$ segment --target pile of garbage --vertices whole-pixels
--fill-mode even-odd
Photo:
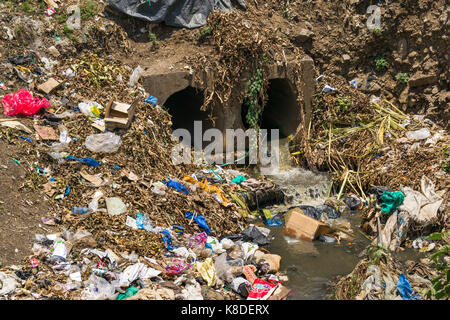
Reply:
[[[425,300],[427,293],[432,287],[432,280],[438,275],[436,271],[428,265],[421,262],[415,262],[410,260],[404,263],[384,252],[382,248],[374,246],[368,256],[359,262],[355,268],[349,275],[342,277],[336,285],[335,298],[345,300]]]
[[[0,275],[1,284],[0,295],[13,299],[53,299],[118,300],[131,299],[172,300],[176,299],[195,300],[252,299],[256,300],[275,299],[285,299],[291,291],[281,284],[289,279],[283,274],[278,272],[281,257],[270,253],[265,249],[247,240],[255,240],[260,243],[267,243],[268,229],[251,226],[241,234],[219,239],[210,236],[205,232],[188,235],[180,225],[161,231],[166,250],[164,255],[153,257],[139,255],[135,252],[120,252],[110,249],[102,250],[98,249],[101,239],[97,239],[88,231],[80,229],[76,232],[66,231],[57,234],[37,235],[33,247],[33,255],[26,266],[10,266],[1,270]],[[140,215],[133,223],[129,222],[129,228],[139,229],[142,234],[154,232],[146,215]]]

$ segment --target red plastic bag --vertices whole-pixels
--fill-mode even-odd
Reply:
[[[3,106],[4,110],[4,114],[7,116],[11,116],[19,114],[30,115],[36,114],[41,108],[46,108],[50,107],[50,102],[44,98],[34,97],[25,89],[21,89],[16,93],[12,93],[4,96],[1,102]]]
[[[252,288],[248,297],[247,296],[247,300],[267,300],[273,292],[276,289],[277,285],[265,281],[261,279],[257,279],[252,283]]]

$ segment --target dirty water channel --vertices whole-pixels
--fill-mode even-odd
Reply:
[[[269,236],[272,240],[267,249],[272,253],[280,255],[281,259],[280,271],[286,272],[289,278],[287,285],[292,291],[288,299],[299,300],[297,299],[314,300],[326,299],[329,292],[329,282],[333,280],[338,276],[350,273],[361,258],[358,256],[370,242],[357,230],[360,222],[359,213],[348,213],[341,216],[338,221],[350,226],[354,234],[354,239],[335,244],[324,243],[318,240],[312,241],[298,240],[287,237],[283,235],[284,226],[276,227],[271,227]],[[288,199],[287,203],[281,205],[267,206],[273,216],[287,212],[290,207],[298,205],[309,205],[314,206],[323,204],[326,200],[330,181],[325,174],[316,174],[310,171],[295,167],[291,164],[287,139],[280,139],[278,143],[279,149],[278,168],[265,175],[282,188]]]
[[[342,239],[340,244],[330,244],[318,240],[310,241],[293,239],[283,235],[284,226],[276,227],[271,227],[269,237],[271,241],[267,248],[270,252],[281,256],[280,271],[286,272],[289,278],[287,285],[292,291],[287,299],[294,300],[320,300],[333,298],[330,285],[337,277],[349,274],[363,257],[364,251],[371,242],[360,232],[361,212],[344,211],[340,218],[327,221],[340,226],[345,226],[352,236],[347,239]],[[330,182],[326,174],[317,174],[310,171],[294,167],[290,161],[288,139],[280,139],[278,143],[279,147],[279,153],[278,168],[266,176],[282,188],[288,200],[285,204],[265,207],[270,210],[273,216],[278,215],[282,217],[291,207],[298,205],[307,205],[316,206],[324,204],[329,192]],[[402,261],[411,260],[417,260],[424,255],[413,249],[407,249],[393,255]]]

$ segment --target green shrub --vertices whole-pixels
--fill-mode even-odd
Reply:
[[[376,70],[379,72],[385,70],[387,67],[387,62],[385,57],[381,56],[375,58],[375,62]]]
[[[398,83],[403,85],[407,85],[410,78],[409,74],[407,73],[399,73],[396,75],[396,79]]]

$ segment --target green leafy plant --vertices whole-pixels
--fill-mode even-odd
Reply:
[[[201,28],[198,36],[198,40],[201,41],[205,40],[205,39],[213,34],[213,27],[208,25]]]
[[[35,10],[33,10],[33,6],[30,0],[25,0],[22,5],[21,7],[21,11],[22,10],[27,13],[31,13]]]
[[[396,79],[398,83],[403,85],[407,85],[410,78],[409,74],[407,73],[399,73],[396,75]]]
[[[436,232],[429,235],[426,239],[441,243],[442,244],[437,251],[436,251],[430,256],[430,260],[433,262],[436,269],[439,275],[431,281],[432,285],[431,289],[424,294],[429,298],[436,299],[450,299],[450,264],[443,258],[450,255],[450,230],[445,230],[445,229],[441,232]]]
[[[370,29],[371,34],[376,37],[380,37],[382,34],[382,29],[380,28],[372,28],[374,29]]]
[[[386,255],[387,255],[389,251],[379,243],[376,245],[374,245],[369,248],[367,252],[367,255],[371,261],[371,264],[377,264],[381,261],[380,260],[386,261]]]
[[[351,103],[351,98],[349,97],[338,97],[336,101],[337,101],[338,105],[337,106],[338,110],[341,111],[347,110]]]
[[[387,68],[387,62],[385,57],[381,56],[375,58],[375,63],[376,69],[378,72],[382,71]]]
[[[81,19],[84,20],[88,20],[92,18],[99,13],[100,8],[99,7],[93,0],[85,0],[81,3],[83,4],[80,6]]]
[[[259,98],[260,92],[262,88],[263,78],[262,71],[261,69],[257,69],[255,77],[251,78],[247,83],[249,97],[246,102],[248,109],[246,117],[247,122],[251,127],[255,128],[259,128],[259,122],[262,109],[259,103]]]
[[[63,31],[66,36],[68,36],[72,34],[73,33],[73,29],[66,25],[65,24]]]
[[[159,43],[158,42],[158,40],[156,34],[150,31],[149,32],[148,34],[149,40],[155,44]]]

